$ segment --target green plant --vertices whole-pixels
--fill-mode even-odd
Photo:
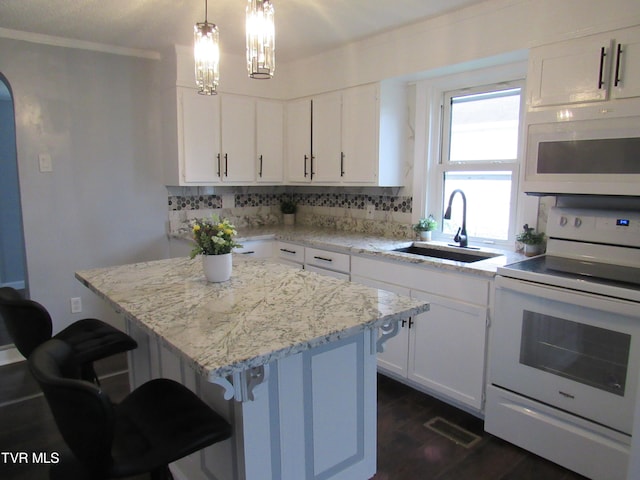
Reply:
[[[418,223],[413,226],[414,231],[418,232],[425,231],[432,231],[436,229],[438,225],[437,221],[435,219],[431,214],[426,218],[420,219]]]
[[[537,245],[543,243],[545,236],[544,232],[535,232],[535,229],[533,227],[529,227],[527,223],[523,227],[523,231],[516,236],[516,240],[524,244],[531,245]]]
[[[284,214],[295,214],[297,210],[297,205],[294,201],[290,199],[282,200],[282,201],[280,205],[281,212]]]
[[[214,214],[210,219],[197,219],[192,222],[192,231],[194,240],[196,245],[191,252],[190,258],[194,258],[197,255],[220,255],[230,253],[233,248],[242,246],[234,241],[233,237],[238,234],[235,228],[229,221]]]

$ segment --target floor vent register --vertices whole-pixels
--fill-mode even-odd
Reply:
[[[459,445],[465,448],[471,448],[482,439],[482,438],[444,419],[440,417],[435,417],[424,424],[425,427],[441,435]]]

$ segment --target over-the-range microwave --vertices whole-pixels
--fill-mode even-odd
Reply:
[[[528,125],[524,182],[523,189],[527,194],[552,195],[572,194],[593,195],[640,196],[640,116],[626,116],[532,124]]]

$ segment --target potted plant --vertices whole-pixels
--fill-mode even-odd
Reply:
[[[295,215],[297,211],[297,205],[292,199],[286,199],[281,201],[280,208],[283,215],[283,219],[284,225],[295,225]]]
[[[419,235],[421,240],[427,241],[431,241],[431,232],[437,228],[438,224],[434,217],[430,214],[427,218],[421,218],[418,223],[413,226],[414,231],[416,231]]]
[[[527,224],[523,225],[523,231],[516,236],[516,240],[524,245],[524,252],[526,256],[535,256],[542,252],[542,248],[544,241],[546,235],[542,232],[536,232],[535,229]]]
[[[237,234],[235,227],[229,221],[214,214],[210,219],[197,219],[193,221],[192,226],[193,238],[196,244],[192,251],[190,257],[193,258],[198,255],[202,255],[204,273],[208,281],[213,282],[222,282],[230,279],[232,268],[232,258],[231,253],[233,248],[243,246],[235,242],[234,238]]]

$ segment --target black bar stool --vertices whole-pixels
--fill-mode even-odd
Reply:
[[[68,344],[53,338],[39,346],[29,358],[30,369],[43,391],[59,430],[72,454],[62,455],[59,462],[50,467],[50,480],[98,480],[131,476],[149,472],[154,480],[171,478],[168,464],[205,447],[230,438],[232,430],[230,424],[184,386],[170,379],[154,379],[134,390],[119,404],[113,405],[107,395],[95,384],[67,376],[75,369],[73,354]]]
[[[80,376],[85,379],[99,384],[92,362],[138,347],[136,341],[125,333],[98,319],[86,318],[73,323],[58,333],[53,337],[68,343],[72,350],[80,369]],[[50,314],[41,304],[32,300],[23,299],[16,289],[3,286],[0,290],[0,315],[4,320],[8,331],[16,347],[27,360],[35,348],[47,340],[52,339],[52,322]]]

